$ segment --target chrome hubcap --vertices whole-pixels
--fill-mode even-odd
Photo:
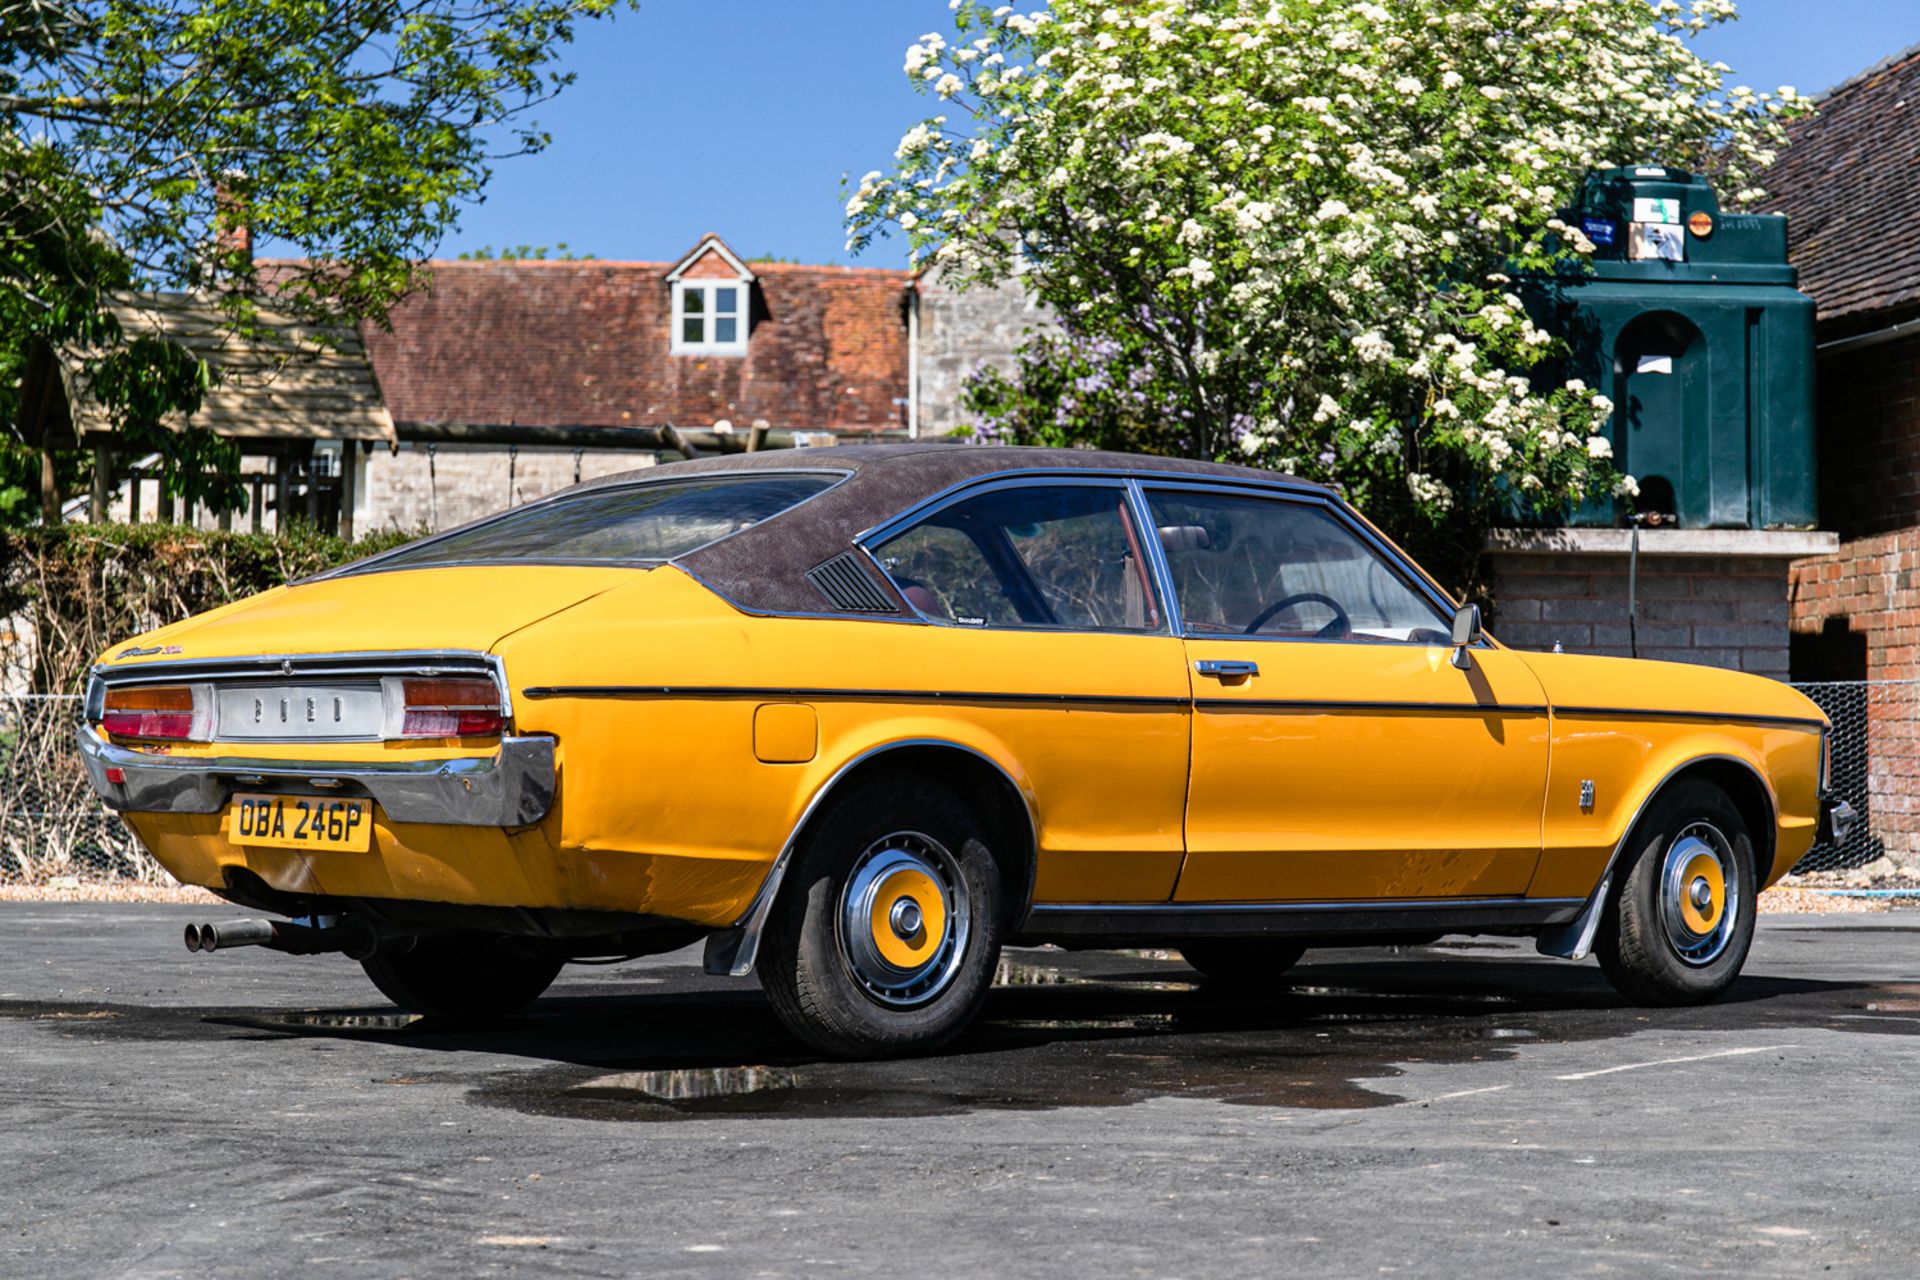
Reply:
[[[852,976],[870,998],[888,1007],[909,1008],[930,1002],[948,987],[957,975],[970,935],[970,902],[958,863],[944,846],[926,834],[902,831],[877,839],[859,856],[845,881],[836,916],[841,951]]]
[[[1660,919],[1668,940],[1683,963],[1703,967],[1719,957],[1732,940],[1741,904],[1741,890],[1731,841],[1712,823],[1698,822],[1686,826],[1669,845],[1663,857],[1660,885]]]

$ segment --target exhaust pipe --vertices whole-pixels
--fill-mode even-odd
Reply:
[[[288,921],[247,919],[218,923],[188,924],[183,937],[188,951],[209,953],[237,947],[256,946],[293,955],[343,953],[358,961],[382,952],[409,949],[419,936],[415,932],[378,929],[363,920],[351,917],[327,916]]]
[[[262,919],[247,919],[222,923],[190,924],[185,929],[185,943],[190,952],[212,952],[223,949],[246,946],[274,947],[279,926],[274,922]]]

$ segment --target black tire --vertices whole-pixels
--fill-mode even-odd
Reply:
[[[491,1022],[525,1009],[549,987],[563,966],[563,961],[518,954],[502,947],[496,939],[469,936],[455,939],[427,939],[408,951],[371,956],[360,963],[373,984],[397,1006],[429,1018],[465,1023]]]
[[[1689,779],[1672,785],[1654,800],[1631,836],[1630,863],[1617,869],[1593,948],[1607,977],[1621,994],[1637,1005],[1660,1007],[1704,1004],[1720,996],[1738,976],[1752,944],[1758,887],[1751,834],[1738,808],[1722,790],[1707,782]],[[1702,879],[1716,901],[1703,906],[1694,896]],[[1708,860],[1718,866],[1720,883],[1716,890]]]
[[[1004,910],[1000,873],[981,824],[950,790],[917,776],[901,774],[877,779],[831,798],[796,850],[761,945],[761,980],[777,1015],[792,1033],[815,1049],[834,1057],[867,1058],[933,1049],[951,1039],[973,1019],[991,986],[1001,945]],[[864,931],[849,931],[850,917],[866,923]],[[902,933],[902,921],[918,927]]]
[[[1212,982],[1237,988],[1260,988],[1268,986],[1299,962],[1307,949],[1302,945],[1283,939],[1257,938],[1190,939],[1177,947],[1183,959]]]

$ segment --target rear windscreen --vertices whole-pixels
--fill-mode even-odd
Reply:
[[[780,513],[836,484],[843,475],[814,473],[755,476],[700,476],[592,491],[515,510],[477,525],[398,550],[368,565],[368,569],[402,569],[445,564],[535,562],[624,562],[670,560]]]

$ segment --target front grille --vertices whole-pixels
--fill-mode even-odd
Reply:
[[[864,569],[853,552],[845,552],[806,572],[805,576],[821,593],[839,609],[852,612],[879,613],[899,613],[897,604],[881,591]]]

